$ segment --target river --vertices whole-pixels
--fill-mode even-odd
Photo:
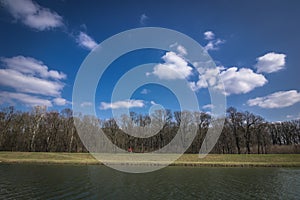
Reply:
[[[0,164],[0,199],[173,199],[245,199],[300,199],[300,168],[222,168],[216,167],[212,168],[194,167],[168,167],[161,170],[145,174],[130,174],[116,171],[105,166],[93,165],[45,165],[23,164]]]

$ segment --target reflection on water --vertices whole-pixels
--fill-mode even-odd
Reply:
[[[300,199],[300,168],[196,168],[184,167],[168,167],[162,170],[144,174],[130,174],[119,172],[104,166],[41,165],[15,165],[2,164],[0,167],[0,199],[143,199],[251,199]]]

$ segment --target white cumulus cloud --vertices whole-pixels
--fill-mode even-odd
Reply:
[[[257,58],[257,62],[255,66],[257,68],[257,72],[260,73],[264,72],[266,73],[270,73],[278,71],[284,68],[285,66],[285,61],[286,55],[273,52],[271,52]]]
[[[258,74],[247,68],[243,68],[239,69],[235,67],[232,67],[228,69],[221,72],[220,76],[224,84],[226,94],[236,94],[247,93],[253,90],[254,88],[263,86],[264,85],[268,82],[266,78],[261,74]]]
[[[66,77],[64,73],[53,70],[49,70],[47,66],[42,63],[44,62],[42,62],[30,57],[18,56],[10,58],[0,58],[0,60],[7,68],[12,69],[24,74],[31,75],[37,75],[42,77],[43,78],[63,79],[67,78]]]
[[[222,89],[224,84],[225,93],[226,95],[235,94],[242,94],[247,93],[253,90],[254,88],[264,86],[268,81],[262,74],[258,74],[247,68],[243,68],[239,69],[236,67],[232,67],[227,69],[223,67],[215,67],[217,68],[207,69],[200,73],[198,82],[191,82],[190,85],[193,90],[197,90],[201,88],[207,88],[208,86],[213,87],[217,89]]]
[[[163,59],[165,63],[155,65],[152,73],[147,73],[147,75],[151,74],[155,75],[161,79],[168,80],[184,79],[188,77],[192,74],[192,67],[188,66],[188,64],[186,60],[182,57],[173,52],[168,52],[161,58]]]
[[[63,26],[63,18],[55,12],[47,8],[45,8],[30,0],[1,0],[1,3],[6,10],[13,16],[15,20],[21,21],[24,24],[32,28],[39,30],[45,30],[57,27]]]
[[[1,92],[3,98],[1,102],[2,103],[6,102],[11,103],[15,101],[22,103],[26,105],[39,105],[52,106],[52,100],[55,105],[63,105],[70,104],[70,102],[60,96],[65,84],[61,81],[67,77],[64,73],[54,70],[50,70],[43,62],[30,57],[17,56],[10,58],[0,58],[0,62],[4,68],[0,68],[0,85],[4,86]],[[3,91],[9,88],[10,92]],[[13,88],[14,92],[11,91]]]
[[[295,104],[296,103],[300,102],[300,93],[295,90],[291,90],[287,91],[281,91],[273,93],[269,95],[263,97],[259,97],[252,99],[248,100],[247,103],[250,106],[258,106],[262,108],[270,108],[268,109],[275,108],[281,108],[291,106]]]
[[[69,104],[70,104],[72,103],[63,98],[59,97],[56,98],[54,98],[53,101],[55,105],[62,106]]]
[[[0,69],[0,85],[7,86],[15,89],[16,91],[21,92],[39,94],[53,96],[59,96],[64,86],[64,84],[63,83],[49,80],[42,79],[37,77],[29,76],[25,74],[19,72],[15,70],[9,69]]]
[[[42,62],[37,60],[33,58],[21,56],[16,57],[8,58],[1,58],[0,60],[6,68],[4,69],[0,69],[0,85],[1,85],[13,88],[18,92],[39,94],[49,96],[53,96],[57,97],[60,96],[61,91],[65,85],[60,81],[56,79],[63,79],[67,77],[64,73],[53,70],[48,70],[48,67],[43,64]]]
[[[138,107],[140,108],[145,106],[145,104],[143,100],[133,100],[129,99],[131,100],[126,100],[113,102],[111,103],[101,102],[100,109],[103,110],[112,109],[129,108]]]

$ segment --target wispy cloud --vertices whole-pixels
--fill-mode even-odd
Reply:
[[[286,107],[291,106],[299,102],[300,102],[300,93],[295,90],[291,90],[287,91],[281,91],[273,93],[269,95],[263,97],[259,97],[252,99],[248,100],[247,103],[250,106],[258,106],[262,108],[266,108],[270,109],[275,108],[282,108]]]
[[[0,69],[0,85],[7,86],[12,88],[19,92],[28,93],[39,94],[49,96],[53,96],[57,97],[60,96],[61,91],[65,85],[61,81],[48,79],[50,78],[61,79],[67,77],[62,73],[57,71],[51,70],[49,71],[47,66],[43,65],[42,62],[29,57],[17,56],[18,57],[6,58],[1,58],[1,62],[3,63],[6,68],[4,69]]]
[[[158,105],[155,101],[152,100],[151,102],[150,100],[150,104],[153,105]]]
[[[211,31],[207,31],[203,33],[205,41],[206,40],[213,40],[215,38],[215,34]]]
[[[141,92],[141,94],[147,94],[151,91],[148,89],[144,88]]]
[[[10,87],[20,92],[39,94],[53,96],[59,96],[62,89],[63,89],[64,85],[60,82],[52,81],[39,78],[26,75],[19,72],[15,70],[7,69],[0,69],[0,83],[1,85]]]
[[[187,55],[188,55],[187,49],[183,46],[177,43],[177,42],[173,44],[172,43],[169,47],[171,48],[171,51],[175,52],[182,57],[186,56]]]
[[[300,119],[300,113],[299,113],[295,115],[287,115],[286,118],[290,120],[291,119]]]
[[[55,70],[49,70],[47,66],[42,62],[30,57],[18,56],[14,56],[16,57],[8,58],[0,58],[0,60],[7,68],[18,71],[19,72],[28,75],[35,76],[39,76],[43,78],[61,79],[65,79],[66,77],[67,76],[63,73]]]
[[[214,50],[218,50],[220,45],[226,42],[224,41],[226,40],[216,39],[218,40],[210,41],[208,42],[204,48],[206,51]]]
[[[90,50],[94,49],[98,44],[97,43],[95,40],[85,33],[84,32],[80,32],[76,40],[78,44],[82,47],[87,49]]]
[[[139,21],[141,25],[146,25],[146,23],[149,18],[144,12],[140,17]]]
[[[103,110],[112,109],[129,108],[137,107],[140,108],[145,106],[145,104],[143,100],[126,100],[122,101],[118,101],[110,103],[102,102],[101,101],[100,109]]]
[[[204,47],[205,50],[207,51],[214,50],[218,50],[220,45],[226,42],[224,41],[226,40],[223,40],[219,38],[215,38],[215,34],[211,31],[208,31],[204,32],[204,39],[207,40],[208,40],[208,42]]]
[[[35,96],[22,93],[14,92],[0,91],[0,104],[5,103],[14,104],[15,101],[19,102],[28,106],[34,106],[43,105],[49,107],[53,106],[52,105],[52,103],[50,100],[42,98]]]
[[[93,106],[93,103],[91,102],[82,102],[80,105],[80,107],[89,107]]]
[[[205,105],[201,108],[206,109],[213,109],[214,107],[214,105],[210,104],[206,104],[208,105]]]
[[[285,61],[286,55],[272,52],[271,52],[257,58],[257,64],[254,66],[257,68],[257,72],[260,73],[264,72],[266,73],[270,73],[278,71],[284,68],[285,66]]]
[[[178,45],[177,47],[177,51],[180,55],[184,56],[188,54],[186,48],[181,45]]]
[[[64,25],[63,20],[63,18],[55,12],[47,8],[45,8],[30,0],[1,0],[1,3],[4,8],[13,16],[15,20],[20,21],[25,25],[31,28],[33,28],[40,31],[49,29],[63,26]]]

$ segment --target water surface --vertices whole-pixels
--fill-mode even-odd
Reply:
[[[84,166],[64,165],[44,165],[22,164],[2,164],[0,167],[0,199],[176,199],[265,199],[300,199],[300,168],[218,168],[186,167],[169,167],[155,172],[144,174],[130,174],[116,171],[105,166],[91,165]]]

